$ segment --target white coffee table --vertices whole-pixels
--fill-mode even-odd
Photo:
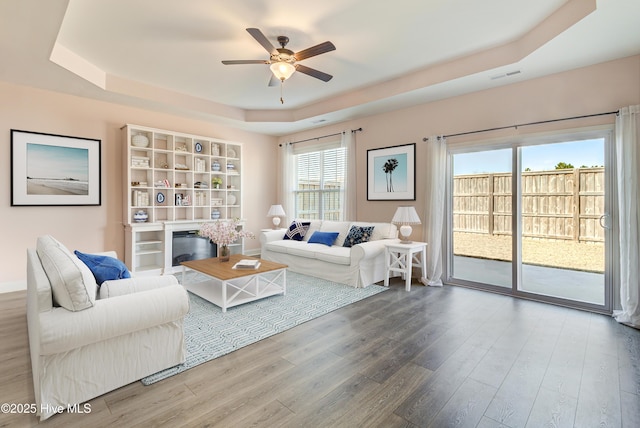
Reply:
[[[259,269],[233,269],[234,264],[242,259],[250,259],[250,256],[239,255],[231,255],[229,262],[220,262],[218,258],[212,258],[182,262],[183,269],[182,276],[182,285],[189,291],[222,308],[223,313],[231,307],[279,294],[286,294],[286,271],[287,265],[260,259],[261,263]],[[194,271],[196,275],[191,275],[188,281],[186,273],[187,269]]]
[[[389,283],[389,277],[391,272],[403,274],[402,275],[405,280],[405,287],[406,291],[410,291],[411,285],[413,263],[415,262],[417,267],[421,269],[421,275],[423,279],[426,274],[426,249],[427,243],[423,242],[414,242],[409,243],[404,243],[398,242],[385,244],[385,264],[386,270],[384,282],[384,286],[388,287]]]

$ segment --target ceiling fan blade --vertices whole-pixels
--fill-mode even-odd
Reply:
[[[246,31],[253,36],[255,40],[262,45],[269,54],[276,53],[277,55],[277,50],[272,44],[260,30],[256,28],[247,28]]]
[[[327,42],[322,43],[303,50],[295,53],[294,56],[295,60],[298,61],[328,52],[337,49],[331,42],[327,41]]]
[[[321,80],[327,82],[332,79],[333,76],[315,69],[299,64],[296,64],[295,67],[297,71],[310,76]]]
[[[226,65],[249,64],[270,64],[270,61],[266,60],[223,60],[222,63]]]
[[[268,84],[269,88],[270,87],[276,86],[281,83],[279,79],[275,77],[275,76],[272,72]]]

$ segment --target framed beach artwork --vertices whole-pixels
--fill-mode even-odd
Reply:
[[[367,200],[415,200],[415,143],[367,150]]]
[[[11,206],[44,206],[101,205],[101,140],[15,130],[11,130]]]

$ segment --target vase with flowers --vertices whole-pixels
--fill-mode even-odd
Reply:
[[[229,261],[230,253],[229,245],[241,238],[250,238],[254,240],[255,236],[252,232],[243,230],[238,219],[227,219],[223,220],[218,220],[214,222],[205,223],[199,231],[199,235],[207,238],[218,246],[218,257],[221,262]]]
[[[223,182],[222,178],[218,177],[213,177],[211,180],[214,189],[219,189]]]

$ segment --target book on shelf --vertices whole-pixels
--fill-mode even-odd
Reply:
[[[243,259],[239,261],[233,266],[233,269],[258,269],[260,266],[260,260],[254,259]]]

